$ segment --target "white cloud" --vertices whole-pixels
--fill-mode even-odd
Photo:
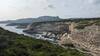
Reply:
[[[100,15],[100,0],[0,0],[0,18],[5,18],[10,19],[10,18],[14,19],[16,18],[31,17],[36,17],[44,15],[56,15],[54,16],[58,15],[58,16],[66,18],[67,17],[99,17]]]
[[[56,9],[55,10],[56,10],[58,15],[62,17],[100,17],[99,15],[100,15],[100,5],[97,5],[100,4],[99,2],[100,2],[100,0],[49,0],[50,3],[54,6],[56,6]],[[97,4],[97,3],[99,3]]]
[[[54,11],[50,9],[48,9],[44,10],[44,8],[48,7],[48,2],[45,0],[0,0],[0,17],[2,21],[2,18],[13,19],[27,17],[36,17],[44,15],[55,15]]]
[[[89,3],[94,4],[100,4],[100,0],[89,0]]]

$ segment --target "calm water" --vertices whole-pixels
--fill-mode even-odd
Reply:
[[[6,24],[0,24],[0,28],[1,27],[6,30],[17,33],[18,34],[24,34],[23,31],[25,29],[16,29],[16,26],[6,26]]]
[[[1,27],[6,30],[19,34],[23,34],[27,36],[33,37],[33,38],[46,40],[50,41],[54,41],[54,39],[45,38],[43,37],[39,34],[34,34],[32,35],[24,33],[24,32],[22,31],[26,29],[19,29],[15,28],[18,26],[6,26],[6,24],[0,24],[0,28]]]

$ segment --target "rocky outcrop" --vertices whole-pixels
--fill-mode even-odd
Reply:
[[[58,22],[60,21],[56,22],[50,21],[52,22],[41,22],[33,23],[28,26],[26,30],[24,30],[24,32],[29,34],[33,34],[37,32],[43,34],[44,36],[44,31],[46,33],[45,36],[49,38],[52,38],[51,35],[55,35],[52,37],[57,40],[61,40],[62,37],[66,32],[68,35],[71,31],[72,29],[72,25],[70,28],[71,23],[70,25],[70,22]],[[49,35],[49,33],[50,33],[50,34]]]
[[[100,55],[100,26],[92,25],[93,26],[89,26],[82,30],[78,30],[73,32],[72,34],[71,32],[71,38],[70,38],[72,42],[76,47],[85,49],[91,52],[93,55],[98,56]]]
[[[58,45],[63,45],[72,44],[72,40],[71,42],[70,37],[68,33],[66,33],[62,35],[58,43],[60,44]]]

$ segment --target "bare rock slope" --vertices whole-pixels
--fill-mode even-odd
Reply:
[[[100,26],[92,25],[94,26],[89,26],[82,30],[77,30],[73,32],[72,31],[71,37],[72,38],[70,38],[74,45],[79,48],[83,48],[87,50],[93,54],[95,56],[100,56]]]

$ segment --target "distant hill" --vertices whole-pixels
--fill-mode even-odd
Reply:
[[[39,22],[44,21],[56,21],[62,19],[60,18],[57,16],[58,17],[50,16],[40,16],[42,17],[38,17],[38,21],[41,21]]]
[[[8,21],[0,21],[0,23],[9,23],[13,21],[10,20],[6,20]]]
[[[8,24],[8,26],[23,25],[25,24],[26,25],[34,22],[38,22],[49,21],[56,21],[61,19],[59,17],[49,16],[40,16],[42,17],[34,18],[26,18],[15,20]]]
[[[20,19],[14,20],[11,22],[7,24],[7,26],[11,26],[20,25],[25,25],[29,24],[33,22],[34,18],[22,18],[24,19]]]

